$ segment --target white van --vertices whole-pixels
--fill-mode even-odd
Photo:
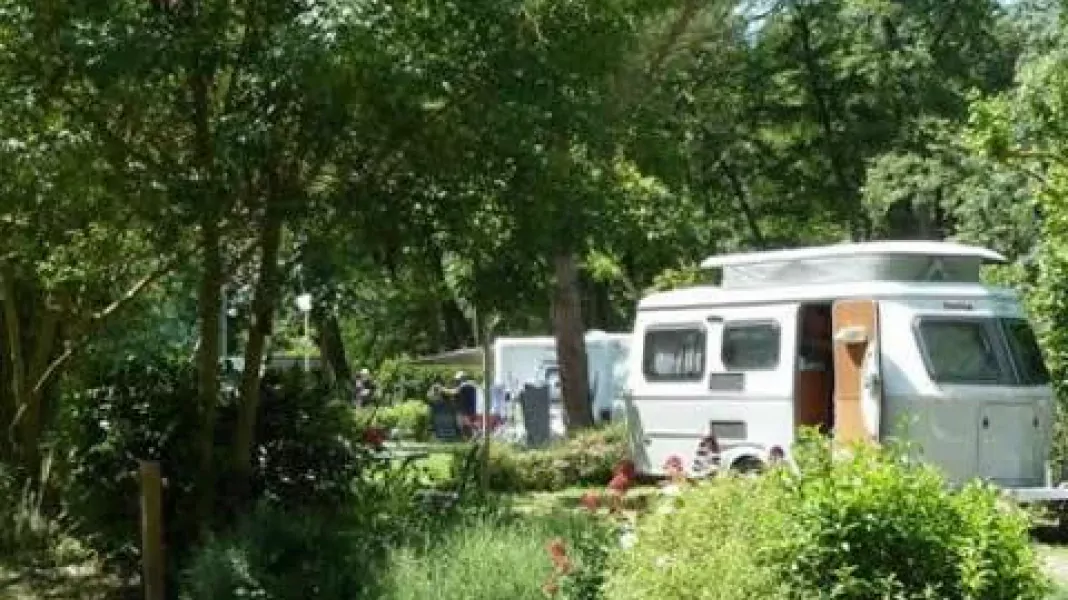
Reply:
[[[699,457],[698,445],[713,446],[721,468],[749,469],[762,467],[772,454],[788,450],[801,426],[819,427],[841,442],[905,437],[916,444],[923,459],[940,467],[956,484],[978,477],[1012,490],[1021,500],[1066,499],[1068,490],[1050,488],[1047,464],[1054,411],[1048,372],[1016,294],[980,283],[982,264],[1006,262],[1003,256],[988,250],[944,242],[877,242],[721,256],[708,259],[702,267],[722,270],[720,284],[652,294],[640,302],[634,327],[627,397],[628,426],[638,471],[661,476],[668,458],[678,457],[687,468]]]

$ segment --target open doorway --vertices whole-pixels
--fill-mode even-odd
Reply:
[[[815,427],[825,434],[830,433],[834,425],[834,370],[832,332],[832,305],[828,303],[801,305],[798,316],[797,363],[795,379],[794,420],[795,428],[806,427]]]

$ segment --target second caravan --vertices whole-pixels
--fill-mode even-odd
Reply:
[[[551,399],[558,408],[560,400],[559,367],[557,362],[555,338],[547,336],[533,337],[499,337],[494,342],[493,372],[494,382],[514,398],[528,382],[548,385]],[[621,397],[625,383],[630,337],[630,333],[608,333],[601,331],[590,331],[585,335],[592,412],[595,419],[603,420],[613,412],[615,402]]]

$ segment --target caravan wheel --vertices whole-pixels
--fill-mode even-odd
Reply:
[[[755,457],[749,456],[743,456],[733,462],[730,467],[730,473],[739,475],[752,477],[760,475],[765,471],[766,467],[765,463],[761,460]]]

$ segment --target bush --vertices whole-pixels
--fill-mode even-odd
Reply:
[[[51,566],[65,564],[86,558],[81,548],[68,534],[68,528],[45,508],[39,486],[6,465],[0,464],[0,560],[22,566],[34,565]]]
[[[192,500],[198,465],[199,413],[190,407],[197,397],[195,369],[188,362],[129,360],[98,376],[90,388],[67,399],[61,425],[61,442],[70,452],[70,488],[64,498],[68,512],[92,546],[122,567],[134,570],[139,553],[139,492],[137,476],[138,459],[159,461],[165,479],[163,516],[169,560],[182,561],[201,524],[193,522]],[[351,409],[336,401],[324,383],[298,372],[265,376],[255,437],[252,496],[268,499],[281,507],[329,507],[348,504],[353,492],[353,482],[368,465],[368,453],[361,445]],[[216,438],[217,513],[228,518],[242,508],[222,493],[231,481],[225,466],[230,456],[236,407],[233,396],[226,396],[218,408]]]
[[[258,598],[276,600],[312,598],[328,600],[367,597],[374,588],[390,537],[375,529],[375,519],[357,518],[357,513],[325,515],[307,511],[295,512],[264,506],[242,521],[234,533],[211,541],[195,554],[182,578],[183,586],[181,597],[193,600],[228,600],[234,598]]]
[[[760,479],[726,478],[703,484],[682,495],[673,511],[655,514],[640,524],[636,548],[614,557],[607,596],[621,600],[655,598],[811,598],[815,597],[919,599],[924,598],[1041,599],[1048,588],[1028,539],[1028,517],[1021,511],[1000,501],[997,491],[976,483],[953,493],[934,469],[905,463],[903,451],[859,449],[849,457],[831,461],[829,447],[821,444],[801,453],[802,475],[774,472]]]
[[[357,482],[347,504],[333,507],[297,508],[264,501],[231,532],[213,539],[195,551],[181,577],[183,586],[181,597],[196,600],[255,598],[278,600],[303,599],[342,600],[380,597],[385,574],[383,568],[390,550],[438,539],[470,515],[478,515],[496,509],[491,503],[475,507],[463,502],[450,511],[430,510],[418,499],[416,492],[425,486],[415,470],[383,469],[366,472]]]
[[[430,436],[431,431],[430,414],[430,409],[427,403],[421,400],[411,400],[392,406],[362,408],[358,410],[357,419],[361,425],[379,427],[390,431],[397,430],[402,437],[410,438],[420,441],[426,441]]]
[[[571,486],[588,485],[602,485],[612,477],[612,470],[617,463],[628,455],[623,425],[614,424],[608,427],[581,432],[574,437],[544,449],[527,450],[504,444],[493,445],[490,454],[490,487],[497,492],[557,491]],[[458,460],[453,460],[454,466],[462,463]]]
[[[388,600],[424,600],[432,597],[441,600],[544,600],[542,587],[551,573],[551,566],[546,557],[546,544],[555,538],[580,539],[587,535],[595,535],[601,526],[595,519],[582,515],[556,515],[523,518],[498,516],[478,518],[421,548],[399,549],[392,554],[388,568],[389,580],[383,597]]]

